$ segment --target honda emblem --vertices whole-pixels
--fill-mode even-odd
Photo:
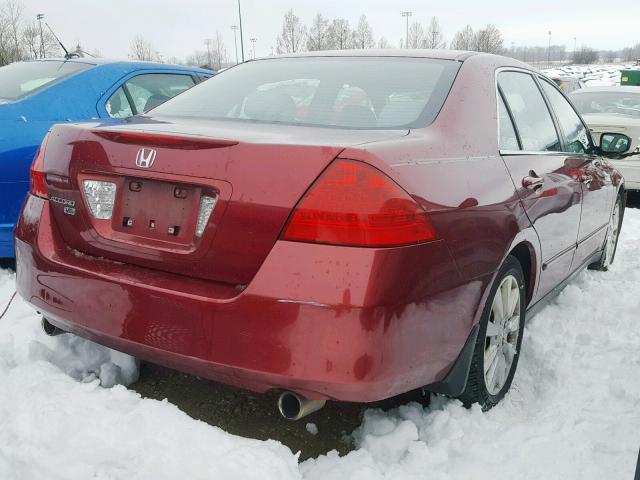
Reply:
[[[136,159],[136,166],[143,168],[149,168],[153,165],[156,155],[156,150],[149,148],[141,148],[138,152]]]

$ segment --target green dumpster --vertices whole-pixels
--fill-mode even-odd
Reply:
[[[621,85],[640,86],[640,70],[621,70]]]

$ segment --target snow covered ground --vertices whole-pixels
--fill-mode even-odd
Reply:
[[[527,325],[520,364],[511,392],[493,411],[466,410],[457,402],[436,397],[428,409],[411,403],[390,412],[368,410],[361,427],[352,434],[357,449],[342,458],[333,453],[299,464],[296,455],[280,443],[238,437],[193,419],[169,403],[146,399],[120,385],[105,389],[100,383],[131,382],[138,372],[131,358],[68,335],[50,338],[40,332],[38,316],[18,298],[0,324],[0,478],[4,480],[23,479],[262,479],[352,480],[407,479],[632,479],[640,443],[640,210],[627,209],[616,262],[608,273],[584,272],[562,294]],[[13,275],[0,270],[0,311],[15,288]]]

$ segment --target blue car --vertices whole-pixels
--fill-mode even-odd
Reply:
[[[143,62],[112,61],[100,59],[75,58],[66,60],[45,60],[14,63],[0,68],[0,259],[14,257],[12,231],[29,185],[29,168],[36,152],[45,135],[53,124],[57,123],[96,119],[101,119],[114,121],[145,112],[213,75],[210,70]]]

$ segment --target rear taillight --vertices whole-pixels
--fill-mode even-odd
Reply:
[[[33,160],[30,171],[30,194],[43,198],[48,198],[48,193],[45,176],[44,167],[44,158],[48,137],[48,133],[44,139]]]
[[[379,247],[398,246],[419,243],[434,240],[436,235],[424,209],[405,191],[389,177],[377,169],[367,164],[357,161],[339,159],[334,162],[315,182],[298,204],[288,222],[281,238],[286,240],[339,245]]]

